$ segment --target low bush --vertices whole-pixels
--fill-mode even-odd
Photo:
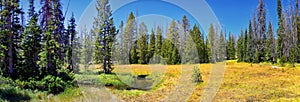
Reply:
[[[49,92],[47,93],[57,94],[64,91],[66,88],[75,86],[76,88],[76,82],[74,80],[75,77],[73,73],[66,69],[62,69],[58,71],[58,75],[57,76],[49,75],[46,76],[40,80],[32,78],[29,79],[29,81],[15,80],[16,85],[20,87],[20,88],[29,89],[43,91]]]

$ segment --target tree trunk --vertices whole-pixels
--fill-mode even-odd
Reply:
[[[9,59],[9,72],[10,76],[12,76],[14,72],[13,71],[13,42],[12,35],[9,35],[10,42],[9,43],[9,53],[8,51]]]
[[[14,72],[13,67],[13,33],[9,33],[8,38],[9,36],[8,40],[9,38],[9,43],[8,47],[9,45],[8,51],[9,63],[8,61],[9,67],[9,74],[12,78]],[[8,16],[8,28],[12,28],[11,27],[12,24],[10,23],[12,23],[11,20],[10,16]]]

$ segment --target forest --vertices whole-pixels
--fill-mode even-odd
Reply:
[[[186,15],[182,15],[182,19],[178,20],[173,19],[167,26],[154,26],[151,30],[145,22],[138,22],[137,15],[132,12],[128,14],[126,22],[121,21],[117,28],[110,5],[114,0],[97,0],[97,4],[94,4],[98,15],[94,17],[92,29],[84,28],[77,32],[77,21],[73,15],[68,19],[62,5],[62,0],[42,0],[38,1],[41,8],[36,8],[35,0],[28,0],[29,6],[27,10],[20,6],[20,0],[0,0],[0,101],[38,101],[42,100],[59,101],[115,101],[109,93],[115,94],[120,100],[129,101],[159,101],[163,99],[172,101],[179,100],[168,97],[178,85],[183,84],[194,85],[188,96],[176,97],[184,101],[199,101],[203,96],[204,87],[208,84],[213,66],[224,62],[226,69],[223,80],[214,100],[205,101],[285,101],[292,100],[300,101],[299,85],[300,71],[300,29],[299,0],[292,0],[286,5],[285,1],[276,0],[277,7],[278,29],[274,29],[271,19],[275,17],[270,17],[264,0],[259,0],[257,6],[248,22],[248,28],[241,29],[241,34],[232,34],[217,24],[210,24],[209,31],[206,35],[200,25],[191,23]],[[186,68],[182,65],[192,65]],[[150,89],[147,81],[150,80]],[[252,90],[261,90],[256,93]],[[140,80],[143,75],[145,79]],[[261,79],[255,81],[256,77]],[[108,92],[103,89],[108,88]],[[290,79],[286,77],[294,77]]]

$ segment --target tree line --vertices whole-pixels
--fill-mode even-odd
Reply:
[[[118,64],[144,64],[155,63],[153,64],[161,63],[172,64],[195,63],[214,63],[223,61],[236,59],[240,62],[258,63],[263,62],[279,63],[283,65],[290,62],[293,66],[297,62],[299,62],[300,56],[300,37],[298,29],[299,27],[299,13],[298,0],[291,2],[287,9],[283,11],[282,8],[281,0],[278,0],[278,15],[279,19],[278,23],[277,36],[271,22],[271,18],[267,18],[267,14],[266,6],[263,0],[259,0],[259,3],[253,15],[251,20],[249,20],[249,26],[246,30],[242,30],[238,37],[221,29],[217,24],[210,24],[208,35],[205,35],[197,25],[192,26],[186,16],[183,16],[181,20],[173,20],[168,28],[164,28],[161,26],[157,26],[150,30],[144,22],[139,23],[133,12],[130,13],[126,22],[121,21],[118,34],[115,38],[114,45],[111,53],[114,58],[110,58],[110,62],[115,62]],[[90,57],[88,62],[93,60],[97,63],[103,63],[103,57],[99,57],[100,50],[94,50],[94,55],[94,57]],[[84,45],[88,45],[92,42],[85,42]],[[93,53],[91,50],[84,49],[85,51],[89,51],[89,53]],[[91,33],[95,33],[95,30],[91,30]],[[91,40],[94,38],[90,36],[89,39]]]
[[[41,7],[38,12],[36,12],[34,0],[29,0],[29,6],[26,14],[20,6],[20,0],[1,0],[0,3],[0,53],[0,74],[5,77],[9,77],[20,82],[20,86],[26,88],[37,89],[54,92],[54,93],[62,91],[66,86],[74,84],[73,80],[74,78],[72,73],[78,71],[79,58],[80,49],[79,38],[77,35],[74,15],[68,20],[64,16],[62,7],[61,0],[40,0]],[[66,28],[64,24],[65,20],[69,22]],[[27,21],[24,20],[26,15]],[[38,83],[43,81],[46,83]]]
[[[281,0],[277,0],[278,25],[277,34],[275,36],[275,32],[271,22],[267,17],[267,13],[266,6],[263,0],[260,0],[255,12],[254,12],[251,20],[249,20],[249,28],[241,32],[237,42],[237,56],[239,61],[247,62],[251,63],[270,62],[274,64],[278,63],[283,66],[287,63],[292,64],[290,65],[295,66],[295,63],[300,62],[300,30],[298,30],[300,26],[299,5],[299,0],[294,0],[288,5],[284,7]],[[269,23],[266,23],[268,19]]]

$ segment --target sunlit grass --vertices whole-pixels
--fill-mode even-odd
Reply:
[[[214,100],[218,102],[221,101],[269,101],[275,102],[288,101],[300,101],[300,70],[299,65],[294,68],[290,68],[284,67],[274,68],[268,63],[257,64],[243,63],[237,63],[236,60],[231,60],[226,62],[226,68],[223,81],[220,88],[217,93]],[[127,101],[160,101],[170,94],[175,88],[179,83],[179,79],[182,75],[186,75],[188,73],[182,72],[182,68],[185,68],[180,65],[168,65],[164,66],[146,65],[124,65],[120,66],[115,66],[115,74],[125,73],[125,75],[130,74],[134,76],[141,75],[150,75],[146,78],[151,78],[155,80],[159,80],[154,87],[152,86],[151,90],[136,90],[116,89],[112,87],[101,88],[93,87],[81,87],[72,91],[68,90],[64,93],[54,97],[52,100],[59,101],[84,100],[84,98],[89,97],[89,99],[101,100],[100,97],[111,97],[110,94],[122,100]],[[212,65],[210,64],[201,64],[199,66],[202,77],[204,82],[196,86],[191,96],[186,100],[192,102],[196,101],[200,101],[208,81],[211,73]],[[76,75],[77,79],[83,80],[94,79],[101,79],[100,75]],[[102,96],[101,92],[109,92],[108,96]],[[94,67],[95,68],[90,68],[95,72],[101,70]],[[101,96],[97,97],[90,97],[94,95],[99,95]],[[189,68],[192,70],[193,67]]]

